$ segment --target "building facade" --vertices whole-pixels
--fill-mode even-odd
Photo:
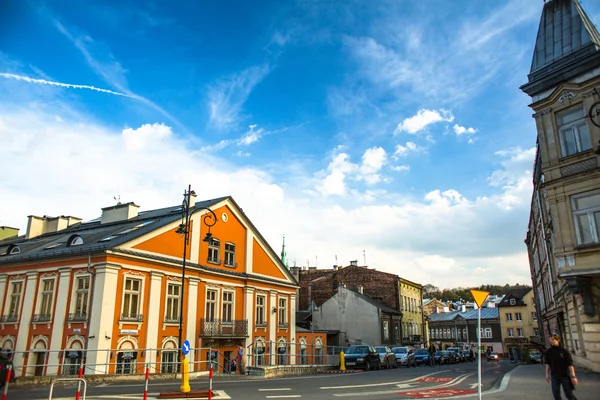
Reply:
[[[373,346],[385,345],[392,346],[400,344],[401,338],[401,313],[361,293],[340,286],[335,294],[313,311],[312,317],[315,329],[324,330],[338,330],[343,333],[347,345],[366,344]]]
[[[445,349],[451,347],[458,347],[462,349],[477,349],[478,339],[477,327],[478,323],[478,310],[469,310],[464,312],[460,311],[445,312],[430,314],[428,323],[430,343],[434,344],[438,348]],[[499,317],[499,313],[497,308],[481,308],[481,340],[482,350],[493,352],[502,352],[502,335]]]
[[[533,349],[539,349],[542,345],[537,311],[535,306],[533,289],[523,288],[510,290],[498,305],[501,329],[503,340],[503,353],[512,359],[517,360],[522,360],[526,359],[527,351]]]
[[[297,284],[278,256],[231,197],[196,202],[195,196],[191,196],[191,218],[184,280],[182,272],[183,239],[177,233],[182,217],[182,206],[139,212],[137,204],[129,203],[103,208],[101,218],[87,223],[72,217],[51,218],[30,216],[26,234],[0,241],[0,305],[2,312],[0,324],[0,346],[13,354],[17,376],[70,374],[83,362],[86,374],[105,373],[125,374],[141,372],[145,363],[150,363],[154,372],[174,372],[178,369],[179,330],[181,318],[181,340],[187,339],[193,348],[188,356],[191,371],[205,369],[211,360],[223,368],[241,344],[249,354],[252,349],[276,345],[292,354],[299,354],[295,322]],[[216,222],[209,230],[206,221],[216,215]],[[263,363],[277,363],[273,355]],[[310,339],[303,335],[304,344]]]
[[[563,343],[572,354],[576,364],[596,371],[600,371],[600,250],[600,227],[595,217],[600,211],[600,169],[598,165],[600,129],[600,34],[578,0],[555,0],[544,4],[528,82],[520,88],[531,97],[537,131],[538,148],[530,224],[526,241],[530,259],[531,272],[543,327],[542,334],[559,333],[563,335]]]
[[[400,306],[400,310],[403,314],[402,321],[402,344],[407,345],[416,345],[425,343],[424,322],[424,315],[422,293],[422,285],[410,281],[403,278],[398,278],[398,289]]]

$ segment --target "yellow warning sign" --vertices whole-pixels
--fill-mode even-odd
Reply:
[[[481,308],[483,304],[489,295],[489,292],[482,291],[476,290],[470,290],[471,293],[475,301],[479,308]]]

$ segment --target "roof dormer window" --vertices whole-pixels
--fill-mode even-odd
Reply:
[[[511,298],[510,301],[510,305],[514,305],[516,304],[516,300],[513,298]]]
[[[13,255],[20,254],[20,249],[17,245],[13,245],[9,247],[8,255]]]
[[[73,246],[82,245],[84,242],[82,237],[78,235],[75,235],[71,237],[68,242],[68,246]]]

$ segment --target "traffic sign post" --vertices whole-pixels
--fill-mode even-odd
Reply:
[[[478,319],[477,330],[478,344],[477,348],[478,356],[478,396],[479,400],[481,400],[482,396],[481,359],[481,308],[483,304],[489,295],[489,292],[482,291],[476,290],[470,290],[471,293],[475,301],[478,306]]]
[[[188,360],[185,356],[190,353],[191,346],[188,340],[185,340],[182,345],[181,350],[184,356],[181,365],[182,365],[182,384],[180,388],[180,393],[187,393],[191,391],[189,383],[189,364]]]

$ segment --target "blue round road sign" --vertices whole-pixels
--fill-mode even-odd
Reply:
[[[184,355],[187,355],[189,353],[191,346],[188,340],[185,340],[183,343],[182,347],[182,351]]]

